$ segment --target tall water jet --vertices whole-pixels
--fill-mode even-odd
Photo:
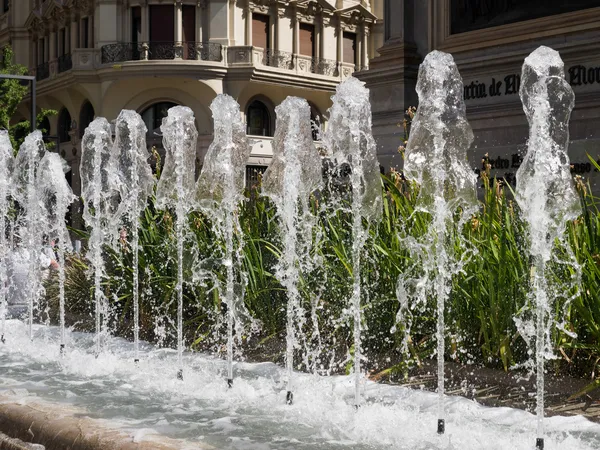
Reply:
[[[8,305],[7,304],[7,266],[8,251],[9,247],[6,238],[6,219],[9,213],[9,205],[11,189],[12,184],[11,179],[14,159],[12,146],[7,130],[0,130],[0,318],[1,322],[0,337],[0,343],[5,343],[5,323]]]
[[[292,381],[294,362],[294,351],[298,346],[298,338],[305,320],[305,312],[301,305],[298,284],[301,275],[310,264],[310,254],[315,218],[311,211],[308,197],[320,186],[322,179],[322,172],[319,153],[313,142],[309,103],[305,99],[289,97],[276,108],[277,122],[273,145],[273,159],[263,178],[262,192],[270,198],[277,208],[283,241],[282,253],[277,266],[276,275],[287,292],[288,301],[287,305],[286,342],[287,404],[293,403]]]
[[[417,209],[431,216],[431,223],[427,233],[418,244],[409,249],[413,255],[420,258],[424,275],[418,286],[419,301],[424,304],[429,296],[437,300],[437,334],[438,398],[438,433],[444,433],[445,427],[444,394],[445,314],[445,303],[449,293],[451,280],[457,259],[449,242],[449,231],[454,225],[453,216],[460,210],[460,223],[478,209],[476,190],[476,176],[468,164],[466,154],[473,141],[473,133],[466,117],[466,109],[463,97],[463,82],[452,56],[444,52],[434,51],[427,55],[420,67],[416,87],[419,99],[419,106],[412,123],[410,135],[405,151],[404,174],[406,178],[417,182],[420,186]]]
[[[39,179],[39,164],[46,152],[41,132],[38,130],[28,135],[21,146],[15,160],[14,180],[15,186],[14,197],[24,210],[25,218],[20,231],[21,238],[28,237],[25,246],[28,256],[28,327],[30,339],[33,340],[33,319],[34,309],[38,304],[41,293],[43,289],[41,282],[40,257],[42,245],[42,230],[40,226],[40,220],[42,212],[36,197],[37,191],[36,187]]]
[[[122,110],[115,123],[115,138],[112,155],[116,172],[119,182],[120,202],[117,216],[124,219],[131,227],[131,241],[133,280],[132,294],[133,306],[134,358],[134,362],[139,362],[139,237],[139,217],[146,206],[148,197],[152,194],[154,179],[151,168],[148,162],[150,155],[147,149],[146,140],[147,129],[140,115],[130,110]]]
[[[169,109],[167,117],[162,120],[161,131],[163,135],[163,143],[166,150],[165,164],[157,186],[156,199],[156,207],[162,210],[174,204],[176,215],[177,265],[177,282],[176,286],[177,302],[177,342],[178,366],[177,379],[183,379],[183,363],[182,359],[183,347],[183,253],[184,231],[187,225],[187,216],[193,206],[193,196],[195,184],[195,165],[197,141],[197,132],[192,111],[189,107],[178,106]]]
[[[547,288],[547,264],[551,258],[555,241],[563,236],[566,223],[576,218],[582,211],[570,172],[570,165],[567,153],[569,138],[569,118],[574,105],[574,92],[565,78],[563,62],[558,52],[542,45],[525,59],[522,71],[520,95],[530,128],[527,153],[517,172],[516,200],[529,227],[530,253],[533,259],[532,278],[532,291],[535,302],[535,356],[537,387],[537,438],[536,447],[541,450],[544,446],[544,364],[547,353],[551,353],[550,339],[552,295]]]
[[[362,352],[361,345],[361,256],[368,234],[363,225],[363,218],[369,222],[378,221],[382,214],[382,209],[380,168],[376,154],[376,146],[372,133],[372,120],[369,90],[364,87],[364,83],[352,77],[338,85],[336,93],[332,98],[333,104],[329,111],[330,115],[329,125],[322,138],[329,154],[339,167],[345,163],[351,167],[350,182],[352,191],[351,210],[353,219],[352,226],[352,273],[353,285],[350,306],[353,319],[355,398],[355,404],[360,406],[360,385]]]
[[[234,327],[238,326],[236,335],[239,339],[241,332],[241,316],[249,317],[243,301],[243,286],[240,255],[241,247],[240,227],[237,212],[240,202],[244,199],[243,192],[245,185],[245,169],[250,153],[250,148],[246,135],[246,127],[242,120],[238,103],[230,96],[222,94],[217,96],[211,105],[214,122],[214,139],[207,152],[202,170],[196,186],[196,203],[211,219],[216,234],[225,241],[224,265],[226,270],[225,303],[227,310],[227,378],[229,387],[233,386],[233,361]],[[237,246],[234,250],[234,235],[238,231]],[[237,265],[239,269],[236,275],[235,270]]]
[[[48,238],[57,241],[59,288],[59,316],[60,338],[60,349],[62,354],[65,346],[65,253],[70,247],[70,238],[66,222],[66,215],[70,204],[74,201],[75,198],[64,174],[71,169],[57,153],[46,153],[40,163],[40,174],[38,186],[38,197],[44,209],[44,213],[42,217],[42,223]]]
[[[95,302],[96,352],[97,356],[102,348],[102,338],[106,330],[108,307],[107,300],[102,289],[101,282],[105,272],[105,267],[102,253],[104,245],[114,243],[117,226],[114,219],[118,199],[117,194],[117,181],[111,157],[111,151],[113,144],[110,123],[104,118],[96,118],[85,131],[82,141],[82,151],[80,168],[81,184],[81,194],[84,201],[83,218],[91,230],[88,246],[87,256],[94,269],[94,296]]]

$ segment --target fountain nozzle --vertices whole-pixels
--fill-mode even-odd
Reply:
[[[537,438],[536,441],[536,450],[544,450],[544,439],[542,438]]]
[[[134,363],[137,367],[137,365],[139,362],[139,358],[134,358]]]
[[[183,369],[179,369],[177,373],[177,379],[179,380],[183,380]]]
[[[4,344],[6,342],[4,336],[4,335],[3,333],[0,337],[0,342]]]
[[[228,388],[232,388],[233,386],[233,380],[232,378],[228,378],[227,381]]]
[[[292,405],[293,403],[293,395],[292,391],[287,391],[286,400],[286,404],[288,405]]]
[[[66,345],[61,343],[60,346],[60,356],[64,356],[65,346]]]
[[[445,432],[445,420],[443,419],[438,419],[437,429],[437,433],[440,434],[444,434]]]

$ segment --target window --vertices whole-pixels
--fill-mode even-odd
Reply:
[[[183,53],[183,58],[187,60],[190,59],[196,59],[196,49],[194,44],[196,39],[196,23],[195,18],[196,10],[196,6],[192,5],[183,5],[182,10],[182,25]]]
[[[50,134],[51,129],[49,120],[47,116],[45,116],[41,122],[39,124],[37,128],[41,131],[42,131],[42,135],[45,137],[49,136]]]
[[[352,64],[356,66],[356,33],[344,32],[343,35],[343,62]]]
[[[246,168],[246,189],[252,193],[250,194],[255,194],[256,187],[258,186],[259,180],[266,171],[269,166],[248,165]]]
[[[269,28],[270,21],[268,15],[258,14],[253,13],[252,18],[252,46],[259,47],[265,49],[270,49]]]
[[[137,6],[131,8],[131,43],[137,43],[142,41],[142,26],[141,7]]]
[[[4,13],[9,11],[9,0],[3,0],[3,11]]]
[[[315,29],[314,25],[310,24],[300,23],[299,31],[300,33],[300,47],[299,51],[301,55],[309,56],[311,58],[315,56]]]
[[[146,125],[149,134],[152,135],[156,132],[159,132],[160,127],[162,123],[163,118],[167,117],[169,109],[173,107],[177,106],[177,104],[172,102],[160,102],[152,105],[144,110],[141,114],[143,120]]]
[[[508,0],[498,1],[470,0],[451,0],[449,5],[451,14],[450,24],[451,34],[455,34],[498,26],[560,14],[596,7],[600,6],[598,0],[573,0],[569,1],[561,0]]]
[[[152,42],[173,43],[174,39],[174,9],[173,2],[169,5],[150,5],[150,41]]]
[[[95,115],[94,109],[90,102],[85,102],[81,109],[79,119],[79,137],[82,138],[84,134],[85,130],[94,119]]]
[[[81,24],[81,30],[82,36],[81,47],[84,48],[90,48],[89,19],[90,18],[86,17],[82,19]]]
[[[67,47],[66,30],[67,29],[63,28],[59,31],[59,39],[58,52],[59,56],[62,56],[67,54]]]
[[[271,121],[269,111],[266,105],[262,101],[254,100],[249,106],[247,112],[247,135],[264,136],[272,136]]]
[[[71,116],[69,112],[65,107],[60,112],[58,120],[58,132],[59,142],[70,142],[70,137],[69,132],[71,129],[71,125],[72,121]]]
[[[321,137],[322,129],[323,124],[323,120],[322,116],[315,106],[311,103],[309,103],[311,111],[311,119],[310,117],[311,122],[312,136],[314,141],[319,141]]]

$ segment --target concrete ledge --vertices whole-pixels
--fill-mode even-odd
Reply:
[[[26,443],[18,439],[12,438],[0,432],[0,450],[45,450],[43,445],[35,444]]]
[[[186,448],[205,449],[215,449],[213,447],[196,442],[192,445],[183,441],[167,438],[156,434],[146,435],[141,442],[135,442],[133,436],[123,431],[110,428],[107,422],[86,417],[86,412],[70,406],[56,404],[44,403],[40,400],[27,397],[22,400],[18,400],[13,397],[0,397],[0,433],[4,433],[13,439],[13,443],[5,439],[6,445],[0,438],[0,449],[34,450],[38,446],[23,447],[23,443],[19,444],[15,439],[19,439],[28,443],[41,444],[45,450],[181,450]]]

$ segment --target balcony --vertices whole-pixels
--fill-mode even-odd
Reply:
[[[101,52],[101,58],[102,64],[112,64],[129,61],[164,60],[173,60],[177,59],[181,60],[194,61],[198,60],[203,61],[221,62],[223,60],[221,44],[205,42],[185,42],[181,43],[171,42],[151,42],[149,43],[121,43],[109,44],[102,47]]]
[[[66,54],[61,56],[60,56],[57,61],[57,72],[60,73],[70,70],[73,68],[73,64],[71,54]]]
[[[234,46],[227,49],[227,61],[229,66],[236,67],[251,66],[258,67],[263,66],[281,69],[299,74],[312,74],[345,79],[358,69],[354,65],[333,60],[326,59],[294,54],[289,52],[269,49],[265,50],[261,48],[248,46]]]
[[[47,62],[37,66],[36,71],[36,79],[37,81],[41,81],[46,79],[49,78],[50,74],[50,70],[49,63]]]

